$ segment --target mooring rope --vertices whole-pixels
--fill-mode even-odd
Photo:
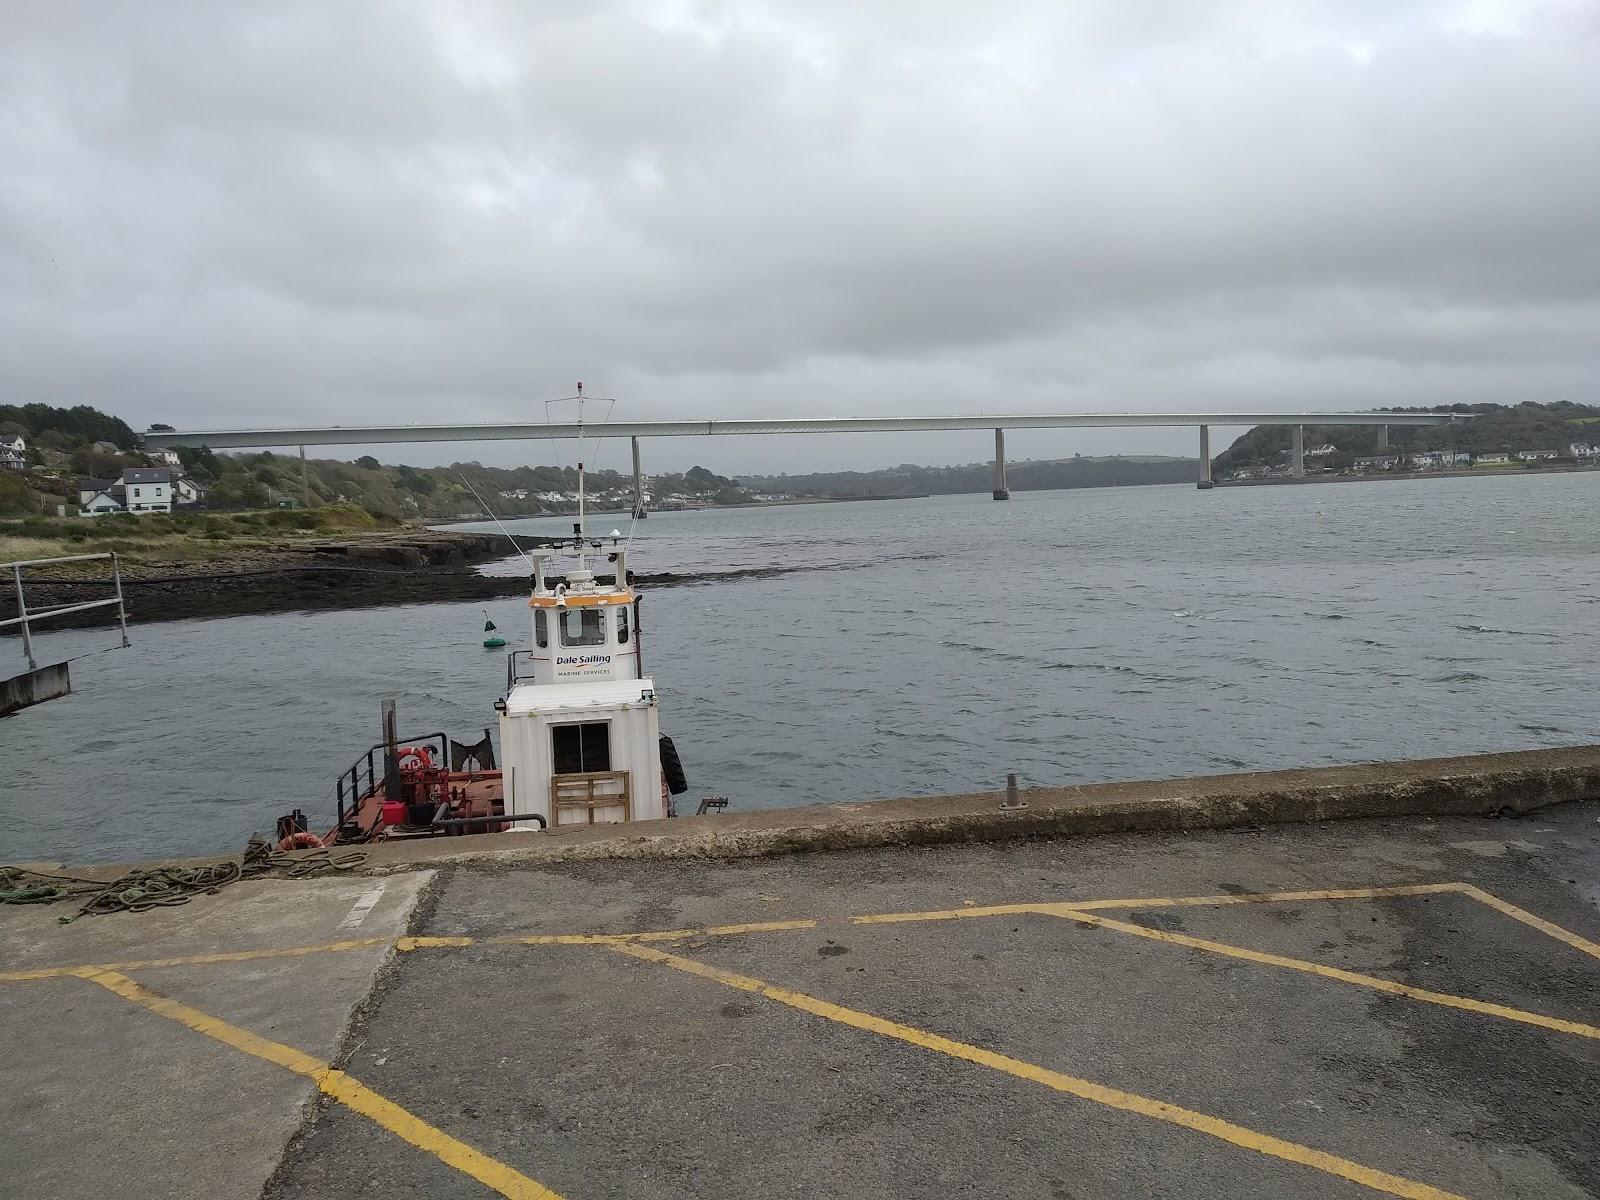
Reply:
[[[261,835],[252,835],[241,858],[197,867],[166,865],[134,870],[108,882],[17,867],[0,867],[0,904],[46,904],[84,897],[78,912],[57,919],[63,925],[86,915],[147,911],[154,908],[187,904],[197,895],[213,894],[242,879],[270,877],[299,879],[336,871],[350,871],[366,863],[366,852],[334,853],[331,847],[285,854]]]

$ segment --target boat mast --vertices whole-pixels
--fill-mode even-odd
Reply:
[[[578,571],[582,572],[586,566],[586,557],[584,553],[585,521],[585,483],[583,453],[583,418],[584,404],[583,385],[580,381],[577,385],[577,440],[578,522],[577,527]]]

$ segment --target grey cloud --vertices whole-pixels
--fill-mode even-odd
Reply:
[[[1595,3],[1037,4],[159,5],[8,2],[0,72],[0,387],[7,400],[94,403],[141,421],[205,424],[504,418],[535,411],[581,376],[641,417],[696,413],[1313,406],[1595,396],[1600,360],[1591,332],[1600,309],[1600,18]],[[785,466],[796,450],[756,443],[718,450],[722,466]],[[900,447],[871,441],[837,451],[860,463],[902,461]],[[1118,445],[1176,447],[1162,435],[1127,434]]]

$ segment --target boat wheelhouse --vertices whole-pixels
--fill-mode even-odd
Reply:
[[[545,573],[550,551],[534,551],[534,588],[530,597],[532,648],[509,656],[506,697],[498,703],[504,780],[504,812],[514,817],[541,816],[547,827],[660,818],[669,814],[668,790],[663,781],[663,748],[654,681],[642,671],[640,598],[628,581],[625,549],[613,538],[607,557],[616,565],[611,582],[598,581],[588,565],[589,554],[606,552],[604,541],[587,542],[579,530],[572,544],[579,565],[552,587]]]

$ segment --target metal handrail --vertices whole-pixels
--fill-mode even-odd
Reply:
[[[17,568],[80,561],[107,559],[115,560],[118,556],[113,552],[98,552],[78,555],[28,560],[21,560],[2,564],[8,567]]]
[[[532,663],[535,658],[534,652],[530,650],[517,650],[510,653],[507,657],[507,680],[506,685],[508,694],[522,679],[533,677]],[[528,671],[525,675],[519,666],[524,660],[528,665]]]
[[[371,748],[347,770],[340,775],[336,785],[338,824],[343,825],[348,815],[353,815],[357,810],[362,797],[375,791],[388,779],[387,752],[390,748],[386,743],[379,743]],[[395,747],[438,743],[440,761],[448,765],[449,739],[447,734],[441,731],[396,740]],[[377,770],[377,757],[380,752],[385,752],[385,769],[381,775]],[[360,789],[361,769],[364,765],[368,787],[364,790]],[[346,808],[346,788],[348,782],[350,807]]]
[[[122,648],[128,648],[127,621],[118,555],[114,552],[98,552],[87,554],[15,561],[5,564],[12,571],[19,616],[0,621],[0,630],[17,624],[21,629],[24,652],[31,670],[38,670],[38,665],[33,650],[31,623],[95,608],[116,606]],[[112,560],[115,596],[104,600],[56,606],[31,612],[27,609],[22,574],[22,568],[103,559]]]

